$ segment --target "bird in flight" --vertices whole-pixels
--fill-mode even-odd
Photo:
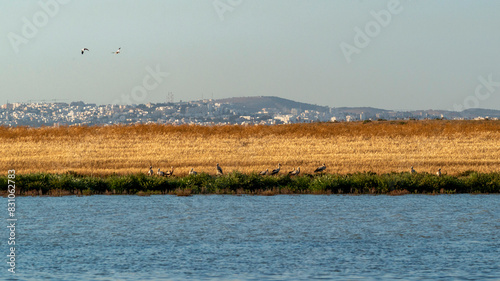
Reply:
[[[81,54],[83,55],[85,51],[89,51],[89,49],[88,48],[85,48],[81,49]]]
[[[111,53],[115,54],[119,54],[121,49],[121,48],[122,47],[118,48],[118,50],[114,52]]]

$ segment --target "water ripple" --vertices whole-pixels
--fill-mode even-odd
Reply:
[[[206,280],[328,280],[332,279],[353,280],[420,280],[424,279],[483,280],[497,280],[500,276],[500,195],[473,196],[469,195],[437,196],[412,195],[395,197],[387,196],[302,196],[196,196],[186,197],[164,196],[115,196],[19,198],[17,204],[18,225],[17,234],[17,279],[22,280],[179,280],[187,279]],[[5,242],[9,233],[2,231],[0,238]]]

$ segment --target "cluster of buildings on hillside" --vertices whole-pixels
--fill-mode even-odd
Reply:
[[[299,108],[292,108],[279,110],[273,107],[261,109],[257,111],[244,110],[230,103],[222,103],[212,100],[202,100],[202,101],[129,105],[103,105],[89,104],[82,102],[60,103],[10,103],[2,105],[0,109],[0,126],[31,126],[35,127],[44,126],[75,125],[98,125],[150,123],[169,124],[190,124],[209,125],[232,124],[263,124],[267,125],[311,122],[344,121],[374,120],[383,119],[387,120],[402,119],[434,119],[438,118],[463,119],[459,116],[447,116],[437,111],[420,111],[404,112],[370,109],[365,112],[358,108],[336,108],[322,107],[317,110],[303,110]],[[498,119],[497,116],[489,119]]]

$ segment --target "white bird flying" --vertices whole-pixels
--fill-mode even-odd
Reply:
[[[85,48],[81,49],[81,54],[83,55],[85,51],[89,51],[89,49],[88,48]]]
[[[121,48],[122,47],[118,48],[118,50],[114,52],[111,53],[113,54],[119,54],[121,49]]]

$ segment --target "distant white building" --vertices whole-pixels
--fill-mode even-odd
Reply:
[[[291,123],[291,118],[292,120],[293,116],[292,114],[288,114],[286,115],[278,115],[274,117],[274,119],[279,120],[286,124]]]

